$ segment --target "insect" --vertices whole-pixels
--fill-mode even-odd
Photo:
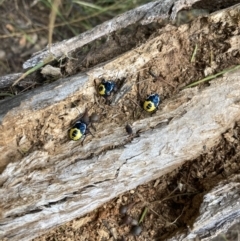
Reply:
[[[109,81],[101,80],[103,81],[99,84],[98,89],[98,93],[102,96],[110,96],[112,92],[116,91],[117,88],[115,83],[113,81]]]
[[[126,132],[130,135],[134,134],[133,133],[132,127],[128,124],[125,126]]]
[[[148,96],[145,100],[143,104],[143,106],[144,110],[148,112],[152,112],[156,110],[157,109],[160,102],[160,98],[158,94],[152,94]]]
[[[70,129],[69,134],[70,139],[74,140],[75,141],[79,140],[85,135],[86,135],[87,128],[87,124],[83,122],[80,120],[76,122],[74,126]]]
[[[75,123],[69,131],[69,137],[70,139],[75,141],[79,140],[83,138],[89,133],[92,135],[88,127],[93,123],[91,122],[97,122],[99,121],[99,117],[98,115],[94,113],[89,117],[87,110],[86,110],[82,117],[75,122]],[[92,127],[94,127],[93,124]],[[84,142],[84,139],[83,140]]]

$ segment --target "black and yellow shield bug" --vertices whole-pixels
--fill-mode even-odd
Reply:
[[[158,94],[152,94],[148,96],[145,100],[143,104],[143,106],[144,110],[148,112],[152,112],[156,110],[158,107],[160,102],[160,98]]]
[[[76,141],[81,139],[86,133],[87,128],[87,124],[79,120],[79,121],[76,122],[74,126],[70,129],[69,134],[70,139]]]
[[[93,122],[97,122],[99,121],[99,117],[98,115],[94,113],[89,117],[87,109],[82,116],[83,117],[78,118],[78,119],[75,123],[71,128],[69,131],[69,138],[72,140],[77,141],[81,139],[84,140],[85,137],[89,132],[92,136],[92,134],[89,129],[89,127]],[[91,126],[95,129],[93,125]]]
[[[103,80],[102,81],[99,85],[98,88],[98,93],[102,96],[106,96],[104,97],[110,96],[112,92],[116,91],[116,85],[113,81],[109,81]]]

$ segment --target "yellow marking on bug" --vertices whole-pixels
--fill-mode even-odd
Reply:
[[[101,95],[105,95],[106,92],[104,91],[106,90],[104,85],[102,84],[100,84],[98,89],[99,91],[100,96]]]
[[[147,99],[144,103],[143,107],[145,111],[150,112],[154,111],[156,108],[153,102],[151,101],[147,101]]]
[[[78,128],[72,128],[72,130],[71,128],[69,133],[70,139],[71,139],[75,141],[79,140],[83,136],[81,132]]]

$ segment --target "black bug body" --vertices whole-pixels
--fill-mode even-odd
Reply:
[[[69,131],[69,138],[72,140],[77,141],[85,137],[88,133],[92,134],[89,129],[89,127],[91,124],[93,128],[95,129],[93,125],[92,124],[94,122],[98,122],[100,118],[99,117],[98,115],[94,113],[89,117],[87,110],[86,110],[82,117],[77,120]]]
[[[148,96],[145,100],[143,104],[143,106],[144,110],[148,112],[152,112],[156,110],[158,107],[160,102],[160,98],[158,94],[152,94]]]
[[[103,81],[99,84],[98,89],[98,93],[102,96],[110,96],[112,92],[114,92],[116,89],[116,85],[113,81],[109,81],[101,80]]]

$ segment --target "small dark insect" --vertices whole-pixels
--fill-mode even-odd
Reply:
[[[130,135],[134,134],[133,133],[132,127],[128,124],[127,124],[125,128],[127,133]]]
[[[156,110],[158,107],[160,102],[160,98],[158,94],[152,94],[148,96],[145,100],[143,104],[143,106],[144,110],[148,112],[152,112]]]
[[[136,236],[141,235],[139,234],[143,231],[142,230],[141,226],[136,225],[132,227],[131,232],[134,236]]]
[[[127,213],[128,209],[128,205],[124,205],[122,206],[121,206],[119,210],[120,214],[124,215],[125,214]]]

